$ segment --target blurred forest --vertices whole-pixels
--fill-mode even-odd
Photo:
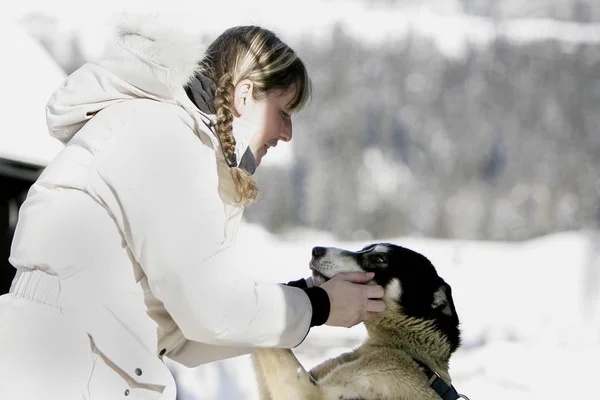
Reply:
[[[265,222],[272,230],[283,229],[298,223],[332,231],[344,238],[362,238],[407,235],[452,238],[519,240],[557,231],[597,227],[600,223],[600,101],[600,45],[568,45],[555,41],[515,45],[499,36],[490,47],[472,47],[464,59],[450,59],[441,55],[433,43],[417,35],[399,43],[388,42],[377,48],[363,46],[349,39],[338,29],[331,47],[302,47],[298,51],[306,57],[315,85],[315,100],[302,117],[304,135],[294,135],[296,162],[288,169],[261,170],[257,179],[264,188],[262,201],[248,209],[249,220]]]
[[[305,61],[313,79],[315,94],[312,104],[295,119],[294,162],[288,166],[267,167],[257,170],[257,179],[262,188],[261,201],[247,209],[245,218],[280,233],[299,226],[331,231],[343,239],[363,240],[402,235],[468,239],[521,240],[563,230],[600,228],[600,44],[568,43],[555,39],[523,43],[509,40],[500,33],[488,46],[471,46],[463,58],[447,58],[429,38],[413,34],[402,40],[370,45],[354,40],[339,26],[332,28],[332,41],[317,43],[309,38],[292,45]],[[540,2],[463,0],[465,12],[500,19],[510,17],[546,17],[583,22],[600,19],[600,6],[590,1],[570,1]],[[56,46],[57,38],[46,33],[52,30],[52,19],[32,15],[23,21],[55,56],[68,74],[86,61],[75,37],[63,39],[63,46]],[[378,2],[393,5],[401,0]]]

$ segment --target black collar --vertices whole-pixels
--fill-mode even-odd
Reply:
[[[439,395],[442,400],[451,400],[464,399],[469,400],[467,396],[459,394],[452,385],[448,385],[438,374],[433,371],[426,365],[418,360],[415,360],[420,366],[424,371],[430,383],[431,388]]]

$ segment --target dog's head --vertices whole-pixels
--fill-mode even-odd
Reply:
[[[313,280],[318,286],[340,272],[375,272],[374,281],[385,289],[385,300],[388,304],[387,310],[382,314],[389,320],[395,318],[394,313],[420,320],[429,321],[447,337],[452,352],[458,348],[460,342],[458,326],[459,322],[452,297],[451,288],[438,274],[432,263],[423,255],[407,248],[387,243],[368,245],[358,252],[329,247],[313,247],[310,267],[313,271]]]

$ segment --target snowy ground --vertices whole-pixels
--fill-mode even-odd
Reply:
[[[436,266],[441,276],[451,285],[463,332],[464,344],[451,361],[451,374],[457,389],[474,399],[499,400],[579,398],[598,398],[593,386],[598,370],[596,361],[600,356],[600,242],[597,235],[573,232],[556,234],[522,243],[453,241],[412,238],[393,238],[389,240],[426,254]],[[307,276],[311,247],[321,245],[358,249],[366,242],[341,242],[324,233],[300,232],[283,237],[274,237],[257,226],[247,224],[241,227],[237,242],[251,274],[258,278],[281,282]],[[192,369],[170,365],[179,378],[181,400],[216,399],[258,399],[249,357],[245,356]],[[359,326],[351,329],[323,327],[315,328],[296,352],[301,362],[308,368],[358,345],[365,337],[364,327]]]

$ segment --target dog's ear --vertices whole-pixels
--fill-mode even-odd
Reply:
[[[456,313],[451,294],[451,290],[449,285],[443,282],[438,289],[434,292],[433,296],[432,309],[435,311],[451,317],[456,315]]]

